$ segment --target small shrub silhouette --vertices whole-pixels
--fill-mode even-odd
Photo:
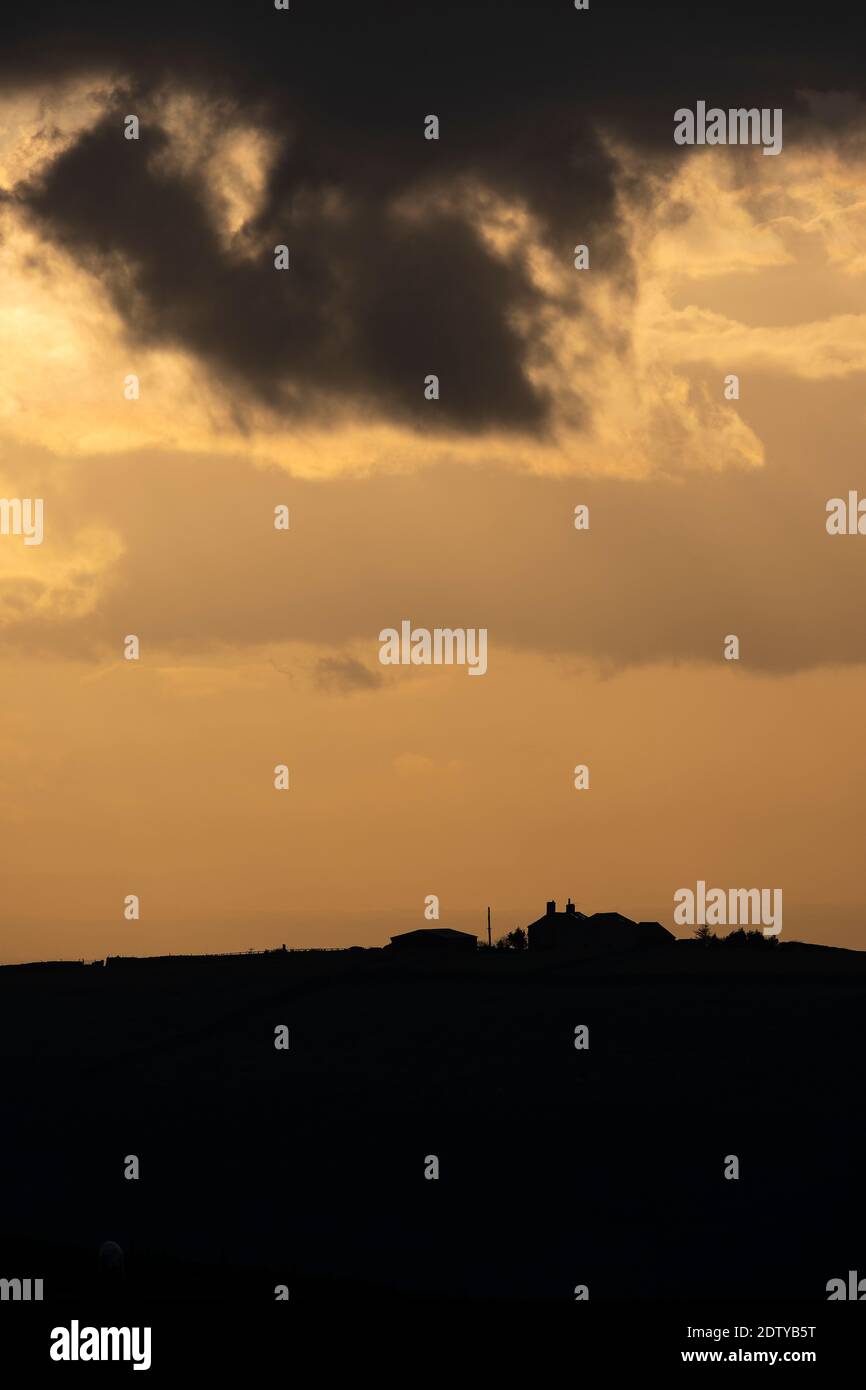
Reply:
[[[501,950],[525,950],[528,944],[527,939],[527,934],[523,928],[519,927],[497,939],[494,945],[494,949]]]

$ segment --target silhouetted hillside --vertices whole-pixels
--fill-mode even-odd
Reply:
[[[0,1055],[3,1059],[2,1123],[16,1143],[0,1146],[2,1190],[17,1194],[0,1219],[3,1246],[14,1262],[61,1284],[94,1278],[96,1251],[109,1238],[127,1251],[127,1286],[161,1297],[192,1297],[224,1288],[251,1297],[282,1281],[300,1298],[420,1295],[571,1297],[576,1283],[589,1284],[592,1297],[730,1295],[823,1298],[827,1279],[857,1265],[866,1232],[858,1192],[866,1151],[861,1120],[866,955],[787,943],[773,952],[702,949],[700,943],[677,942],[653,951],[565,961],[523,951],[486,951],[445,961],[406,960],[381,951],[293,953],[0,970]],[[124,1159],[134,1153],[140,1160],[140,1180],[123,1179]],[[733,1153],[740,1159],[740,1180],[723,1179],[724,1160]],[[440,1180],[424,1180],[425,1158],[439,1157]],[[289,1027],[289,1050],[275,1050],[274,1029]],[[577,1026],[589,1027],[589,1049],[574,1048]]]

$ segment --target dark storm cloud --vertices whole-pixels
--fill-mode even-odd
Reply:
[[[429,427],[442,417],[467,429],[488,424],[540,424],[545,404],[528,383],[522,365],[523,345],[510,316],[537,298],[523,272],[492,257],[468,222],[455,214],[431,212],[412,224],[391,215],[376,192],[367,189],[348,136],[344,170],[333,173],[345,208],[335,217],[314,194],[313,180],[282,174],[256,230],[263,254],[253,263],[232,256],[221,243],[199,183],[166,169],[157,158],[169,141],[164,132],[143,126],[138,143],[122,139],[126,102],[57,158],[37,187],[18,191],[41,226],[104,280],[135,339],[181,346],[225,370],[235,382],[272,406],[294,413],[317,409],[319,391],[372,403],[391,417],[415,417]],[[433,371],[442,379],[441,411],[435,412],[423,397],[424,376]],[[273,246],[290,246],[291,270],[275,272]],[[395,190],[410,187],[408,171],[389,180]]]
[[[528,377],[525,328],[544,301],[520,260],[494,256],[465,211],[430,201],[411,222],[393,212],[393,202],[481,184],[529,208],[553,254],[567,266],[576,241],[593,241],[596,266],[629,271],[614,220],[611,168],[585,111],[539,92],[519,109],[486,96],[502,80],[488,69],[497,54],[501,13],[487,10],[461,26],[449,12],[423,15],[389,14],[376,39],[349,50],[349,31],[316,27],[301,5],[288,30],[277,13],[240,19],[207,9],[208,28],[196,47],[181,12],[172,19],[151,15],[149,35],[164,24],[166,41],[158,53],[149,41],[134,49],[126,34],[110,38],[96,26],[70,44],[67,70],[113,60],[133,84],[101,122],[58,157],[35,185],[15,190],[42,230],[103,279],[135,341],[186,348],[227,377],[240,407],[250,397],[290,415],[322,414],[333,402],[430,429],[545,428],[549,402]],[[218,235],[202,183],[159,160],[169,136],[144,115],[139,142],[123,140],[123,115],[145,110],[158,86],[219,97],[289,141],[272,174],[264,208],[249,231],[261,255],[253,262],[231,254]],[[406,88],[429,42],[441,53],[444,29],[455,40],[447,70]],[[440,378],[442,398],[433,406],[423,399],[424,379],[432,372]],[[423,139],[424,116],[438,114],[444,128],[439,142]],[[290,246],[292,270],[274,271],[273,246]],[[49,74],[62,64],[56,33],[42,59]],[[229,40],[234,36],[253,66],[242,70]],[[38,75],[36,56],[25,51],[29,75]],[[469,51],[475,52],[475,76],[467,81]],[[274,62],[274,44],[285,57],[284,71]]]
[[[628,286],[632,272],[616,220],[612,162],[598,136],[601,129],[624,134],[657,160],[673,159],[672,112],[699,97],[766,106],[791,101],[802,86],[863,86],[854,60],[857,19],[844,21],[825,7],[819,45],[796,6],[734,5],[705,14],[690,7],[603,4],[579,13],[568,0],[545,3],[327,4],[293,0],[291,9],[179,2],[171,6],[47,5],[0,48],[0,72],[11,82],[49,81],[74,72],[119,71],[132,86],[108,117],[55,161],[38,186],[16,190],[42,228],[105,281],[135,341],[182,346],[226,378],[242,416],[244,400],[263,401],[288,415],[323,414],[336,403],[429,428],[545,430],[549,403],[529,378],[527,329],[544,300],[520,260],[494,257],[466,215],[430,208],[410,224],[393,214],[393,203],[474,181],[529,209],[551,254],[567,266],[576,242],[591,244],[593,270]],[[139,143],[122,139],[122,117],[161,87],[221,98],[286,141],[252,232],[261,259],[242,262],[220,243],[199,179],[170,172],[157,158],[168,136],[146,119]],[[443,393],[435,407],[422,398],[426,374],[439,375]],[[432,112],[443,122],[439,142],[423,140],[423,117]],[[275,272],[272,247],[289,245],[293,269]],[[341,216],[323,194],[339,193]]]

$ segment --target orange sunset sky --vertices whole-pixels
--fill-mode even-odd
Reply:
[[[826,534],[826,502],[866,486],[866,112],[853,94],[802,92],[777,159],[754,148],[666,148],[653,158],[600,116],[592,132],[610,173],[610,232],[556,234],[531,195],[474,165],[432,164],[422,133],[427,93],[412,116],[419,171],[382,195],[378,212],[399,249],[439,220],[462,235],[491,275],[522,285],[501,313],[526,387],[546,409],[449,413],[448,394],[472,397],[472,370],[457,383],[403,294],[402,313],[422,342],[407,407],[326,365],[307,387],[269,358],[274,390],[251,390],[245,364],[211,354],[207,338],[243,333],[230,299],[208,333],[190,334],[180,288],[164,296],[173,320],[154,314],[142,262],[106,237],[88,239],[58,212],[68,162],[114,122],[120,159],[137,160],[154,186],[190,189],[219,265],[271,275],[276,231],[266,209],[276,171],[303,157],[299,132],[246,100],[174,75],[137,92],[135,110],[159,141],[122,142],[130,73],[96,60],[89,69],[22,77],[0,96],[0,496],[44,499],[44,543],[0,535],[0,960],[384,943],[393,931],[423,926],[425,895],[440,896],[440,924],[485,934],[488,903],[497,934],[539,916],[548,897],[673,925],[673,893],[684,885],[783,888],[783,938],[863,948],[866,907],[863,861],[866,538]],[[380,666],[378,633],[408,617],[415,625],[488,628],[488,670]],[[354,228],[351,194],[327,181],[293,198],[291,286],[303,285],[316,226]],[[328,338],[351,337],[350,313],[337,298]],[[357,244],[357,276],[388,276]],[[442,400],[423,401],[424,372],[440,373]],[[589,241],[590,270],[574,270],[573,246]],[[722,659],[728,633],[740,636],[740,662]],[[122,659],[126,634],[140,637],[140,661]],[[590,766],[590,790],[573,789],[575,764]],[[140,896],[141,920],[124,921],[123,899]],[[574,507],[590,506],[590,530],[574,530]],[[290,767],[290,791],[273,789],[278,763]],[[724,399],[726,374],[739,375],[740,400]],[[455,312],[475,316],[471,279]],[[290,530],[273,529],[278,504],[290,507]],[[127,374],[140,377],[140,400],[124,399]],[[476,370],[495,374],[479,334]],[[311,338],[297,371],[312,370],[318,348]]]

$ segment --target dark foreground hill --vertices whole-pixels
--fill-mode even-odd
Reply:
[[[293,1301],[431,1296],[573,1298],[575,1285],[588,1285],[590,1297],[730,1297],[826,1299],[826,1281],[866,1264],[863,1016],[866,1002],[866,955],[790,945],[771,951],[722,951],[681,943],[645,953],[570,963],[504,951],[430,963],[392,960],[377,950],[0,971],[0,1056],[2,1060],[0,1274],[44,1277],[46,1299],[96,1284],[98,1247],[112,1239],[126,1250],[126,1288],[155,1298],[272,1297],[275,1283],[288,1284]],[[127,1155],[140,1159],[139,1181],[123,1178]],[[274,1029],[289,1028],[289,1050],[274,1049]],[[575,1028],[589,1027],[589,1049],[575,1049]],[[423,1176],[430,1155],[439,1158],[439,1180]],[[723,1177],[731,1155],[739,1158],[739,1180]]]

